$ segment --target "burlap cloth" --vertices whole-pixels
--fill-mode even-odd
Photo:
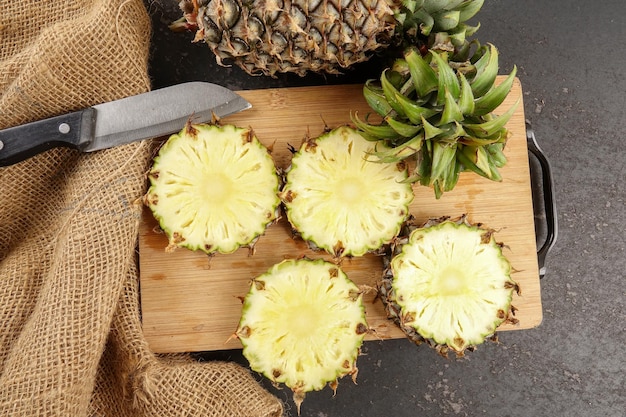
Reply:
[[[145,176],[152,150],[151,140],[84,155],[68,149],[53,150],[13,166],[0,169],[0,416],[200,416],[281,416],[283,408],[279,400],[262,388],[246,368],[227,362],[197,362],[187,355],[153,355],[143,338],[141,328],[136,246],[140,206],[136,201],[145,191]],[[148,63],[151,21],[141,0],[21,0],[0,0],[0,129],[150,90]]]

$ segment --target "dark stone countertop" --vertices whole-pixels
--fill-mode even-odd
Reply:
[[[626,154],[623,150],[626,100],[626,6],[620,1],[610,0],[593,4],[580,0],[546,2],[537,0],[515,1],[488,0],[475,19],[482,23],[476,38],[496,45],[500,52],[501,73],[508,72],[515,63],[523,87],[525,115],[552,167],[559,225],[558,241],[547,257],[547,273],[542,282],[543,323],[535,329],[500,333],[500,345],[486,343],[462,359],[443,359],[425,346],[418,347],[404,340],[365,343],[359,362],[358,386],[342,378],[335,398],[329,388],[309,394],[302,408],[302,417],[359,416],[512,416],[616,417],[625,415],[626,405],[626,336],[625,332],[626,220],[625,200]],[[149,66],[154,88],[192,80],[210,81],[233,89],[244,89],[361,82],[377,76],[376,61],[360,65],[342,76],[308,76],[282,75],[275,79],[249,76],[236,67],[220,68],[204,43],[191,44],[192,34],[171,33],[166,26],[180,16],[175,0],[146,3],[153,19],[153,43]],[[206,354],[204,359],[228,359],[245,363],[237,350]],[[277,390],[263,382],[274,393],[291,405],[289,389]]]

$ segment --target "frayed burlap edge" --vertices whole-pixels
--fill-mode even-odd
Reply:
[[[152,150],[149,140],[87,155],[64,149],[52,150],[10,167],[0,168],[0,406],[0,415],[21,416],[158,416],[191,415],[214,416],[281,416],[282,404],[261,387],[244,368],[230,362],[197,363],[186,355],[154,356],[142,337],[140,317],[136,243],[141,206],[136,202],[145,191],[145,176]],[[147,62],[151,22],[140,0],[95,0],[80,2],[65,0],[50,2],[0,0],[0,129],[149,90]]]

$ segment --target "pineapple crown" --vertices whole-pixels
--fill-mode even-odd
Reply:
[[[403,48],[419,45],[424,53],[431,49],[452,52],[466,49],[468,37],[473,35],[479,29],[480,24],[473,26],[464,23],[475,16],[482,7],[484,0],[402,0],[395,14],[395,18],[401,30],[396,30],[396,44]]]
[[[497,181],[502,179],[498,171],[506,162],[503,150],[508,134],[505,126],[515,111],[517,104],[501,115],[495,116],[492,112],[504,101],[511,89],[516,75],[516,67],[501,84],[495,85],[498,68],[498,52],[495,46],[490,44],[480,46],[474,40],[475,51],[468,60],[460,62],[448,59],[452,53],[431,50],[424,56],[416,49],[410,49],[391,67],[384,70],[379,80],[370,80],[365,84],[363,92],[367,103],[383,120],[379,123],[371,123],[353,114],[352,121],[366,139],[383,143],[389,148],[374,154],[380,161],[389,162],[415,158],[417,166],[410,180],[433,187],[437,198],[454,188],[462,171],[469,170],[489,179]]]

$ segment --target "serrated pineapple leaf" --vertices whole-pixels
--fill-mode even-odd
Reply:
[[[487,152],[484,147],[472,147],[475,151],[475,164],[484,172],[488,174],[491,179],[491,172],[490,163]]]
[[[490,168],[491,168],[490,179],[493,181],[498,182],[502,181],[502,177],[499,171],[496,166],[491,165]]]
[[[471,25],[463,25],[464,27],[466,37],[468,37],[472,36],[478,31],[481,26],[480,23],[477,23],[477,24],[473,26]]]
[[[424,139],[427,141],[439,135],[445,131],[433,125],[424,117],[422,117],[422,124],[424,128]]]
[[[426,186],[430,185],[431,172],[432,166],[432,143],[426,140],[422,142],[422,150],[418,153],[417,166],[417,175],[421,184]]]
[[[454,139],[454,141],[457,141],[462,138],[466,136],[467,134],[462,124],[456,121],[454,122],[455,126],[455,129],[452,135]]]
[[[491,172],[488,174],[482,171],[472,160],[473,156],[471,152],[464,149],[456,154],[457,160],[462,165],[464,169],[471,171],[485,178],[489,179],[489,175],[491,175]],[[466,156],[466,152],[470,152],[470,156]]]
[[[437,89],[438,83],[437,75],[427,62],[422,57],[419,52],[415,50],[411,50],[406,54],[405,58],[407,62],[413,83],[414,83],[415,89],[419,97],[424,97]]]
[[[389,104],[386,99],[383,91],[381,87],[373,84],[373,80],[370,80],[365,83],[363,90],[363,95],[365,100],[371,109],[381,116],[384,117],[390,114],[393,110]]]
[[[475,101],[475,109],[474,114],[479,115],[490,113],[496,109],[507,97],[512,87],[517,72],[517,68],[515,65],[512,71],[504,81],[497,86],[492,87],[487,93]]]
[[[505,143],[494,143],[485,147],[489,155],[490,160],[492,164],[499,168],[503,167],[507,163],[507,159],[503,152]]]
[[[438,95],[437,99],[439,104],[443,104],[445,101],[446,89],[448,89],[450,93],[455,100],[459,98],[460,92],[460,86],[459,81],[453,69],[446,60],[443,59],[441,55],[434,51],[431,51],[431,55],[437,66],[438,80]]]
[[[398,97],[398,101],[402,107],[406,116],[412,124],[421,125],[422,121],[422,117],[427,119],[436,114],[437,110],[427,107],[421,106],[416,102],[403,95]]]
[[[475,16],[482,7],[485,0],[466,0],[458,9],[460,12],[460,21],[463,22],[470,19]]]
[[[459,98],[458,105],[459,109],[463,115],[473,114],[475,109],[475,105],[474,96],[468,81],[463,73],[459,71],[459,77],[461,86],[461,90]]]
[[[441,126],[449,123],[454,122],[462,121],[464,117],[462,112],[454,98],[448,89],[446,87],[445,92],[445,100],[443,110],[439,124]]]
[[[420,125],[416,125],[412,123],[404,123],[397,120],[391,117],[386,117],[385,121],[391,128],[401,136],[406,137],[412,137],[419,133],[424,128]]]
[[[403,30],[406,32],[410,24],[414,25],[422,34],[426,36],[430,35],[435,22],[432,16],[427,12],[424,9],[420,8],[413,13],[411,17],[409,22],[405,21],[403,25]]]
[[[402,95],[400,93],[389,79],[387,75],[388,73],[388,69],[385,69],[380,77],[382,89],[387,102],[392,109],[399,115],[402,117],[405,117],[404,110],[398,101],[397,97]]]
[[[442,10],[437,12],[432,15],[435,21],[433,29],[437,31],[448,31],[453,29],[457,27],[460,21],[460,12],[456,10]]]
[[[453,31],[447,32],[450,42],[454,45],[455,49],[453,59],[459,56],[459,49],[464,48],[467,43],[466,40],[467,34],[464,28],[465,25],[461,24]]]
[[[479,138],[485,138],[493,136],[503,129],[506,124],[510,119],[516,110],[520,102],[519,98],[514,105],[506,112],[499,116],[495,117],[492,119],[479,124],[465,124],[464,126],[468,132],[475,134]]]
[[[377,157],[380,162],[395,162],[406,159],[420,151],[423,141],[423,134],[419,134],[402,144],[394,147],[388,147],[384,150],[381,151],[377,150],[371,154],[376,157]]]
[[[435,197],[437,200],[440,199],[443,194],[443,191],[439,181],[437,180],[433,182],[433,188],[435,193]]]
[[[457,183],[459,179],[462,166],[461,164],[457,162],[456,158],[450,163],[448,171],[445,174],[443,178],[443,191],[449,191],[453,190]]]
[[[351,117],[352,121],[358,130],[363,132],[371,137],[378,138],[379,140],[386,139],[396,139],[400,136],[388,125],[383,123],[384,124],[373,125],[361,120],[356,112]]]
[[[484,70],[488,63],[490,58],[491,53],[490,44],[485,44],[481,45],[479,44],[471,58],[471,61],[473,64],[477,73]]]
[[[399,72],[389,68],[388,68],[383,71],[384,72],[388,82],[396,89],[399,89],[404,84],[406,77]]]
[[[500,132],[488,138],[479,138],[474,136],[468,135],[464,136],[460,141],[462,144],[470,146],[485,146],[493,144],[501,141],[502,137],[501,133]]]
[[[493,45],[489,43],[489,47],[485,52],[485,53],[475,64],[476,70],[476,74],[470,82],[471,87],[475,97],[481,97],[493,86],[499,69],[498,62],[498,49]]]
[[[450,144],[438,142],[434,142],[432,149],[432,166],[430,174],[431,179],[431,183],[436,179],[442,178],[445,172],[450,169],[449,164],[455,163],[456,151],[457,147],[456,143]]]

